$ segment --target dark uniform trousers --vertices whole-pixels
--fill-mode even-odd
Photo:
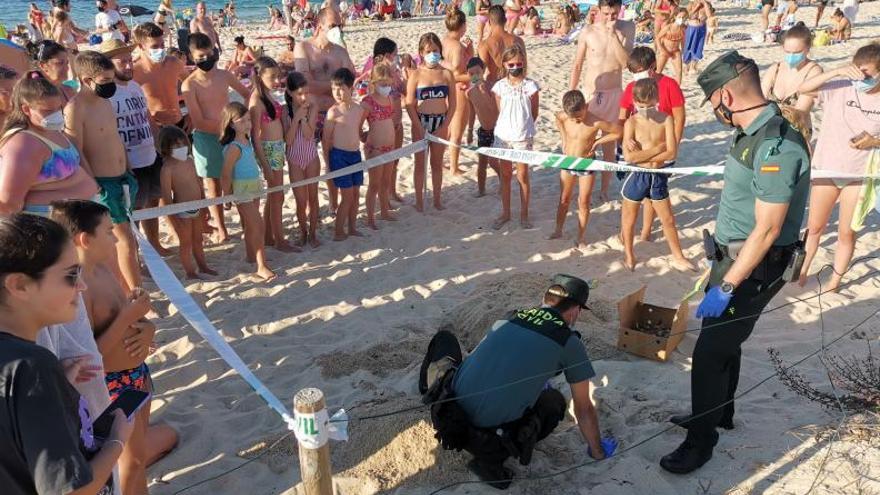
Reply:
[[[692,419],[687,424],[689,441],[698,446],[711,448],[717,443],[718,435],[714,428],[721,423],[732,422],[734,411],[733,399],[738,385],[741,361],[741,346],[751,334],[760,314],[785,283],[781,278],[789,257],[787,249],[774,247],[748,278],[737,287],[727,308],[719,318],[703,318],[701,331],[693,355],[693,364],[691,373]],[[725,256],[724,260],[714,263],[707,288],[719,284],[734,261]],[[731,401],[721,409],[718,405]]]
[[[494,428],[480,428],[472,427],[465,449],[477,459],[488,464],[501,464],[512,455],[519,457],[521,464],[528,464],[535,443],[549,436],[563,418],[566,410],[566,402],[562,394],[557,390],[550,388],[541,393],[533,406],[519,419]],[[526,458],[519,456],[524,450],[528,452]],[[502,436],[497,434],[498,429],[503,431]]]

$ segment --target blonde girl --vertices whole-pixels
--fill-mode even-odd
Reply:
[[[221,115],[221,125],[222,131],[220,143],[224,148],[224,160],[221,176],[221,185],[224,195],[248,195],[260,193],[261,189],[260,170],[250,138],[252,125],[248,110],[242,103],[232,102],[225,106]],[[259,198],[236,202],[244,233],[247,262],[256,262],[257,268],[256,275],[266,281],[273,280],[276,276],[266,263],[264,239],[264,225],[259,213]]]
[[[373,66],[370,77],[370,94],[363,98],[361,104],[365,112],[369,130],[366,136],[365,149],[367,159],[392,151],[395,147],[396,135],[394,118],[394,107],[391,96],[395,79],[390,67],[386,64],[380,63]],[[389,163],[371,168],[369,172],[369,180],[366,197],[367,225],[374,230],[378,230],[375,220],[375,206],[378,198],[381,219],[393,221],[395,219],[390,212],[390,187],[393,175],[393,163]]]

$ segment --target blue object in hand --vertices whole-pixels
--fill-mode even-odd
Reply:
[[[603,450],[605,459],[606,458],[612,457],[618,446],[618,443],[616,439],[612,437],[607,437],[600,440],[600,444]],[[592,457],[591,449],[588,446],[588,454]]]
[[[719,317],[728,306],[733,294],[724,293],[719,286],[713,286],[706,294],[699,306],[696,313],[696,318]]]

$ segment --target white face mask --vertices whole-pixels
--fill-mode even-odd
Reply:
[[[283,105],[286,103],[285,98],[286,93],[284,89],[278,89],[271,92],[271,97],[277,104]]]
[[[379,85],[381,86],[377,86],[376,90],[379,95],[386,97],[390,95],[392,90],[392,86],[383,85]]]
[[[167,53],[165,48],[154,48],[148,50],[148,56],[151,61],[155,63],[161,63],[165,58]]]
[[[647,71],[637,72],[636,72],[632,74],[634,82],[635,81],[650,78],[650,71],[645,70]]]
[[[42,118],[38,125],[48,131],[63,131],[65,126],[64,116],[61,110],[60,110]]]
[[[677,18],[675,21],[675,24],[679,25],[683,25],[685,22],[685,20],[681,18]]]
[[[344,48],[346,47],[345,43],[343,39],[343,35],[342,30],[338,27],[334,27],[328,31],[326,37],[329,42]]]
[[[188,159],[189,155],[189,149],[186,147],[182,147],[180,148],[176,148],[172,150],[171,156],[175,159],[180,161],[184,161]]]

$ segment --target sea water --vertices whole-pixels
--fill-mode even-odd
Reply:
[[[14,31],[16,24],[26,24],[31,0],[0,0],[0,24],[4,25],[10,33]],[[250,21],[264,21],[268,22],[269,16],[267,5],[273,4],[280,6],[281,0],[235,0],[236,12],[239,19]],[[91,31],[95,29],[95,16],[98,12],[94,0],[70,0],[71,12],[74,22],[78,27]],[[118,4],[122,7],[130,4],[139,6],[154,11],[158,8],[161,0],[118,0]],[[176,13],[189,9],[193,11],[197,0],[173,0],[173,5]],[[225,6],[228,0],[206,0],[208,12],[212,16]],[[125,22],[131,26],[144,22],[153,20],[153,15],[132,18],[124,16]],[[47,0],[35,0],[36,5],[48,16],[51,9],[51,3]],[[191,17],[195,13],[191,12],[187,17]]]

